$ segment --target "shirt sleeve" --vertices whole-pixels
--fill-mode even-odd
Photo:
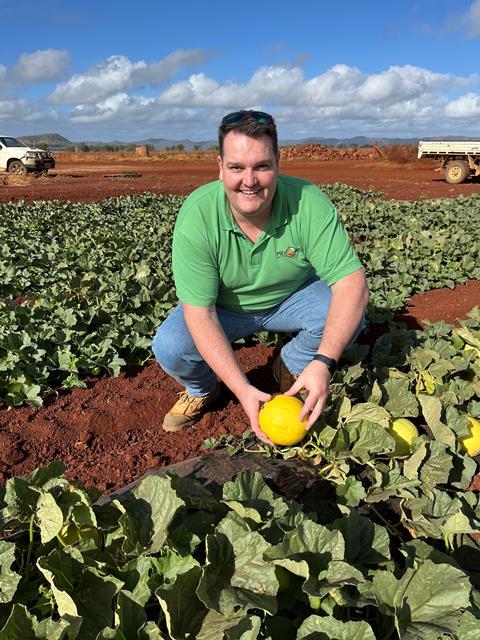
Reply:
[[[178,299],[188,304],[199,306],[211,306],[215,304],[217,299],[219,278],[217,266],[205,237],[198,233],[190,233],[183,228],[176,228],[173,235],[172,256],[172,269]]]
[[[314,268],[317,275],[329,286],[363,267],[346,230],[341,221],[334,205],[321,191],[315,188],[316,193],[314,194],[313,201],[309,203],[308,227],[304,235],[306,242],[306,257]]]

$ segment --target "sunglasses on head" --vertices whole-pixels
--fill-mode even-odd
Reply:
[[[222,126],[230,126],[235,124],[241,121],[247,117],[250,117],[257,121],[260,124],[270,124],[274,121],[270,114],[261,111],[249,110],[241,110],[226,115],[222,120]]]

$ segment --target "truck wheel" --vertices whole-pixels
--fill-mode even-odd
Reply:
[[[14,160],[9,164],[8,168],[8,172],[17,175],[21,176],[25,176],[27,173],[27,169],[23,163],[19,160]]]
[[[446,166],[445,171],[445,179],[447,183],[452,184],[459,184],[463,182],[469,176],[470,172],[469,166],[465,161],[461,160],[454,160],[449,162]]]

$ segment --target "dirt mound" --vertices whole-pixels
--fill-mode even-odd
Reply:
[[[7,186],[11,187],[20,186],[26,186],[32,184],[32,178],[30,175],[22,176],[6,173],[0,173],[0,186]]]
[[[320,144],[312,143],[310,144],[298,145],[280,148],[280,158],[283,160],[319,160],[323,161],[334,160],[354,160],[363,159],[371,157],[372,151],[370,148],[366,149],[350,148],[342,148],[330,147]]]
[[[149,157],[150,155],[150,151],[148,146],[144,145],[145,146],[139,146],[135,148],[135,153],[136,157]]]

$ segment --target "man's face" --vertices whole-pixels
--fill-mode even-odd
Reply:
[[[224,137],[223,152],[223,157],[219,155],[217,159],[219,166],[219,178],[224,184],[224,189],[231,206],[233,215],[239,222],[249,220],[254,221],[268,218],[271,212],[271,206],[275,191],[279,171],[278,166],[278,160],[274,154],[271,139],[267,136],[253,138],[242,133],[231,131]]]

